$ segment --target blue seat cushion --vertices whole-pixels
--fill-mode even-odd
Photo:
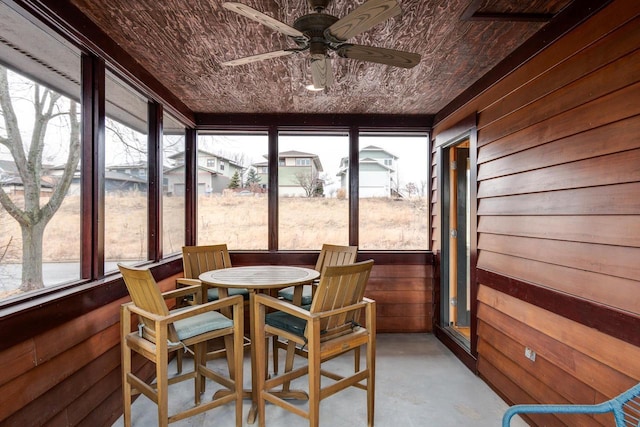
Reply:
[[[180,340],[184,340],[205,333],[226,328],[233,326],[233,321],[220,313],[216,311],[211,311],[174,322],[174,327]]]
[[[312,303],[312,285],[303,285],[302,299],[301,301],[302,305],[308,305]],[[294,291],[294,287],[290,287],[283,289],[278,292],[278,296],[288,301],[293,301]]]
[[[296,317],[281,311],[271,312],[265,315],[265,323],[269,325],[286,331],[298,336],[303,337],[307,323],[306,320]],[[300,307],[306,310],[310,310],[310,305]]]
[[[229,296],[243,295],[244,300],[249,300],[249,292],[247,289],[229,288],[228,290]],[[215,301],[219,300],[219,292],[218,288],[209,288],[207,292],[208,302]]]

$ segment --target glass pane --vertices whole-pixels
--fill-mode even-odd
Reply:
[[[185,145],[185,126],[169,114],[164,113],[163,120],[163,136],[162,145],[163,167],[163,197],[162,204],[163,214],[162,218],[163,242],[163,255],[166,256],[180,252],[185,242],[185,195],[184,191],[185,175],[184,159]]]
[[[80,51],[47,33],[27,21],[3,2],[0,6],[0,37],[6,42],[0,45],[0,54],[3,63],[0,67],[0,173],[0,301],[51,286],[80,279],[80,169],[80,112]]]
[[[375,250],[425,250],[429,248],[428,211],[428,137],[424,135],[360,135],[359,163],[359,248]]]
[[[141,96],[130,87],[112,74],[107,72],[106,86],[105,155],[105,272],[117,269],[116,263],[135,264],[148,258],[147,222],[148,201],[147,168],[148,126],[147,99]]]
[[[319,250],[323,243],[342,245],[348,245],[348,237],[349,208],[346,196],[346,179],[340,179],[346,175],[343,167],[348,157],[349,138],[347,134],[332,135],[288,134],[280,134],[278,142],[279,148],[278,192],[279,196],[279,250]]]
[[[266,134],[243,135],[239,134],[198,134],[198,244],[203,245],[209,244],[226,243],[230,249],[256,250],[268,248],[268,197],[266,188],[268,183],[267,163],[268,139]]]

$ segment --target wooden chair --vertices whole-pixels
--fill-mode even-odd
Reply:
[[[344,246],[328,244],[323,244],[321,251],[318,258],[314,269],[322,274],[324,267],[329,266],[338,266],[356,263],[357,251],[357,246]],[[320,279],[318,279],[314,284],[295,287],[286,288],[278,292],[278,296],[299,306],[308,306],[312,300],[315,287]],[[278,352],[281,348],[287,350],[287,361],[293,361],[293,352],[296,350],[295,343],[291,342],[288,346],[274,335],[272,342],[273,368],[277,375],[279,368],[279,361]],[[354,353],[355,363],[355,370],[359,369],[358,365],[360,358],[359,350]],[[303,355],[299,350],[299,355]],[[285,368],[286,371],[288,365]]]
[[[504,413],[502,427],[509,427],[511,418],[517,414],[544,414],[597,414],[612,413],[617,427],[634,426],[640,426],[640,384],[637,385],[608,401],[598,404],[558,404],[554,405],[542,404],[527,404],[515,405],[510,408]]]
[[[356,261],[357,253],[357,246],[344,246],[327,244],[323,244],[321,251],[318,258],[314,269],[322,274],[323,267],[328,266],[352,264]],[[305,285],[302,289],[301,300],[299,304],[303,305],[307,305],[311,304],[313,293],[313,285]],[[278,296],[289,301],[294,301],[294,293],[296,289],[293,286],[279,291]]]
[[[183,270],[184,278],[178,278],[176,281],[176,287],[190,286],[197,285],[202,287],[202,296],[206,295],[206,301],[210,302],[218,300],[220,296],[220,289],[204,285],[198,278],[203,272],[224,268],[228,268],[232,266],[228,249],[226,244],[215,244],[217,245],[194,246],[185,246],[182,248],[183,258]],[[249,293],[247,289],[228,289],[228,296],[241,295],[245,302],[245,306],[248,307]],[[232,358],[232,353],[227,354],[224,349],[207,352],[207,358],[210,360],[226,356]],[[179,373],[182,368],[182,355],[179,353],[177,363]],[[194,300],[184,300],[183,304],[194,304]],[[224,314],[229,316],[232,314],[226,311]]]
[[[319,426],[319,401],[351,386],[367,390],[368,426],[374,425],[375,347],[375,302],[364,297],[365,288],[374,262],[370,260],[350,265],[325,267],[309,310],[297,306],[287,301],[260,294],[254,296],[254,313],[253,326],[256,336],[257,355],[263,351],[265,334],[273,334],[306,347],[308,364],[267,380],[265,359],[259,357],[256,361],[257,377],[257,397],[259,425],[265,427],[265,400],[308,419],[311,427]],[[323,362],[353,350],[366,346],[366,367],[346,377],[328,371],[321,366]],[[308,393],[309,399],[307,411],[283,399],[280,391],[276,388],[304,375],[308,375]],[[335,381],[325,387],[321,387],[321,375]],[[365,326],[358,324],[361,311],[365,312]]]
[[[243,317],[244,306],[240,296],[225,298],[214,302],[169,311],[165,299],[175,299],[191,294],[198,301],[202,299],[200,286],[193,286],[162,293],[149,270],[128,267],[118,264],[133,302],[121,305],[121,338],[124,408],[124,426],[131,426],[131,406],[133,394],[142,393],[158,405],[158,425],[163,426],[225,404],[235,401],[236,426],[242,426],[243,371],[242,367]],[[206,344],[211,339],[228,336],[232,339],[228,341],[234,348],[233,373],[226,377],[206,367]],[[169,415],[168,411],[169,385],[194,378],[194,407]],[[194,349],[194,371],[169,377],[168,370],[169,354],[176,351],[181,352],[190,347]],[[139,354],[155,364],[156,368],[155,382],[149,383],[132,372],[132,351]],[[201,404],[201,394],[204,390],[206,378],[213,380],[230,391],[225,396]],[[220,313],[220,309],[231,309],[234,316],[232,320]],[[132,331],[132,314],[137,315],[138,323],[136,330]]]

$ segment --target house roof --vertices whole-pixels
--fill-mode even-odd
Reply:
[[[375,151],[388,154],[390,156],[395,159],[398,159],[398,157],[386,150],[377,146],[369,145],[370,146],[365,147],[360,150],[360,153],[371,151]]]
[[[207,157],[215,157],[219,159],[221,159],[240,168],[243,168],[243,166],[235,161],[224,156],[216,154],[203,150],[199,149],[198,152],[199,155],[203,155]],[[173,159],[177,159],[184,158],[185,151],[181,151],[179,152],[174,154],[168,157],[168,158]]]

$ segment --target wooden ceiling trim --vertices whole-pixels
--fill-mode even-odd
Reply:
[[[17,5],[44,22],[53,30],[81,45],[86,51],[90,51],[104,59],[113,67],[127,78],[128,82],[149,97],[163,103],[167,110],[188,126],[195,125],[194,113],[177,96],[160,83],[160,81],[142,66],[127,52],[69,1],[57,0],[13,0]]]
[[[580,0],[572,3],[560,12],[545,26],[487,73],[470,86],[437,113],[434,118],[434,126],[475,98],[512,71],[518,68],[542,50],[608,5],[613,0]]]
[[[414,131],[418,130],[429,131],[433,123],[434,115],[394,115],[372,114],[247,114],[221,114],[197,113],[195,117],[198,129],[205,130],[209,129],[222,130],[229,129],[266,130],[270,126],[297,128],[308,130],[316,128],[342,128],[347,129],[352,126],[369,129],[407,131]]]
[[[554,15],[553,13],[535,13],[513,12],[486,12],[480,11],[484,0],[473,0],[465,10],[461,16],[461,20],[466,21],[506,21],[529,22],[546,22],[552,19]]]

